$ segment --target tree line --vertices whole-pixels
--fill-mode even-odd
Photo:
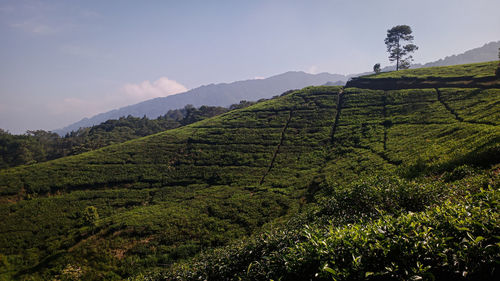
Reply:
[[[165,114],[155,119],[150,119],[146,117],[135,117],[131,115],[114,120],[108,120],[98,125],[79,129],[71,132],[62,137],[53,132],[42,130],[28,130],[24,135],[14,135],[0,128],[0,169],[21,165],[32,164],[51,160],[66,156],[75,155],[113,144],[118,143],[186,125],[236,109],[251,106],[255,102],[242,101],[238,104],[233,104],[229,108],[214,106],[202,106],[198,108],[188,105],[181,109],[170,110]]]

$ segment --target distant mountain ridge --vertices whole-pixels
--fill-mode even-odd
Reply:
[[[498,59],[498,51],[500,47],[500,41],[494,41],[485,44],[481,47],[476,48],[466,51],[463,53],[456,55],[447,56],[444,58],[436,61],[423,64],[412,64],[410,68],[423,68],[441,66],[445,66],[465,64],[484,62],[490,61]],[[382,72],[393,71],[395,70],[395,66],[389,66],[382,68]],[[366,74],[371,72],[367,72]]]
[[[227,106],[244,100],[255,101],[264,98],[269,98],[291,89],[300,89],[307,86],[318,86],[333,81],[346,81],[348,76],[337,74],[322,73],[316,74],[311,74],[299,71],[291,71],[274,76],[264,79],[256,79],[240,81],[229,83],[212,84],[206,85],[178,94],[165,97],[161,97],[152,99],[96,115],[90,118],[85,118],[75,123],[61,129],[54,131],[61,135],[77,130],[81,127],[87,127],[99,124],[110,119],[117,119],[123,116],[131,115],[137,117],[147,116],[149,118],[155,118],[164,114],[171,109],[183,108],[186,104],[191,104],[196,107],[204,105],[211,106]]]
[[[483,62],[494,60],[498,60],[498,54],[500,46],[500,40],[495,42],[491,42],[486,44],[481,47],[475,48],[467,51],[461,54],[456,55],[448,56],[443,59],[438,60],[434,62],[426,63],[420,67],[423,67],[445,66],[450,65],[465,64]]]
[[[349,75],[324,73],[316,74],[311,74],[299,71],[291,71],[264,79],[258,79],[239,81],[231,83],[209,84],[178,94],[149,100],[96,115],[90,118],[85,118],[64,128],[53,131],[61,135],[77,130],[81,127],[88,127],[99,124],[108,120],[130,115],[137,117],[146,116],[150,118],[155,118],[164,114],[170,109],[182,108],[189,103],[197,107],[202,105],[215,106],[228,106],[243,100],[255,101],[264,98],[269,98],[291,89],[303,88],[307,86],[330,85],[339,85],[352,77],[363,75],[371,72]],[[500,41],[487,43],[481,47],[469,50],[461,54],[449,56],[442,59],[424,64],[415,64],[410,68],[415,68],[452,65],[490,61],[498,59],[498,48],[500,48]],[[394,66],[383,67],[382,71],[394,71]]]

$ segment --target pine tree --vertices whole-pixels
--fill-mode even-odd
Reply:
[[[387,47],[387,51],[389,52],[389,59],[391,62],[396,61],[396,70],[409,68],[411,62],[413,58],[410,54],[419,49],[416,45],[411,43],[414,38],[412,34],[412,30],[410,26],[406,25],[399,25],[392,28],[387,31],[387,36],[385,40],[385,43]],[[405,41],[410,44],[403,45]]]

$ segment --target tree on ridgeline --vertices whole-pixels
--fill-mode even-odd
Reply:
[[[381,67],[380,63],[376,63],[373,67],[373,71],[377,74],[381,72]]]
[[[407,25],[399,25],[392,28],[387,31],[387,37],[385,38],[385,42],[389,55],[389,59],[391,62],[396,61],[396,70],[409,68],[410,65],[413,58],[411,54],[415,51],[418,50],[418,46],[412,43],[414,38],[411,27]],[[404,45],[406,41],[408,44]]]

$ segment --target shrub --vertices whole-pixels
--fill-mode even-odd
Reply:
[[[386,215],[374,221],[338,227],[332,226],[326,231],[322,228],[310,228],[304,231],[308,240],[292,248],[286,259],[287,272],[301,272],[300,279],[332,280],[459,280],[465,277],[470,280],[493,280],[499,277],[496,264],[500,257],[499,237],[500,231],[500,219],[498,211],[500,191],[490,190],[468,197],[464,203],[454,203],[450,201],[421,213],[411,213],[398,217]],[[292,280],[286,276],[281,280]]]

